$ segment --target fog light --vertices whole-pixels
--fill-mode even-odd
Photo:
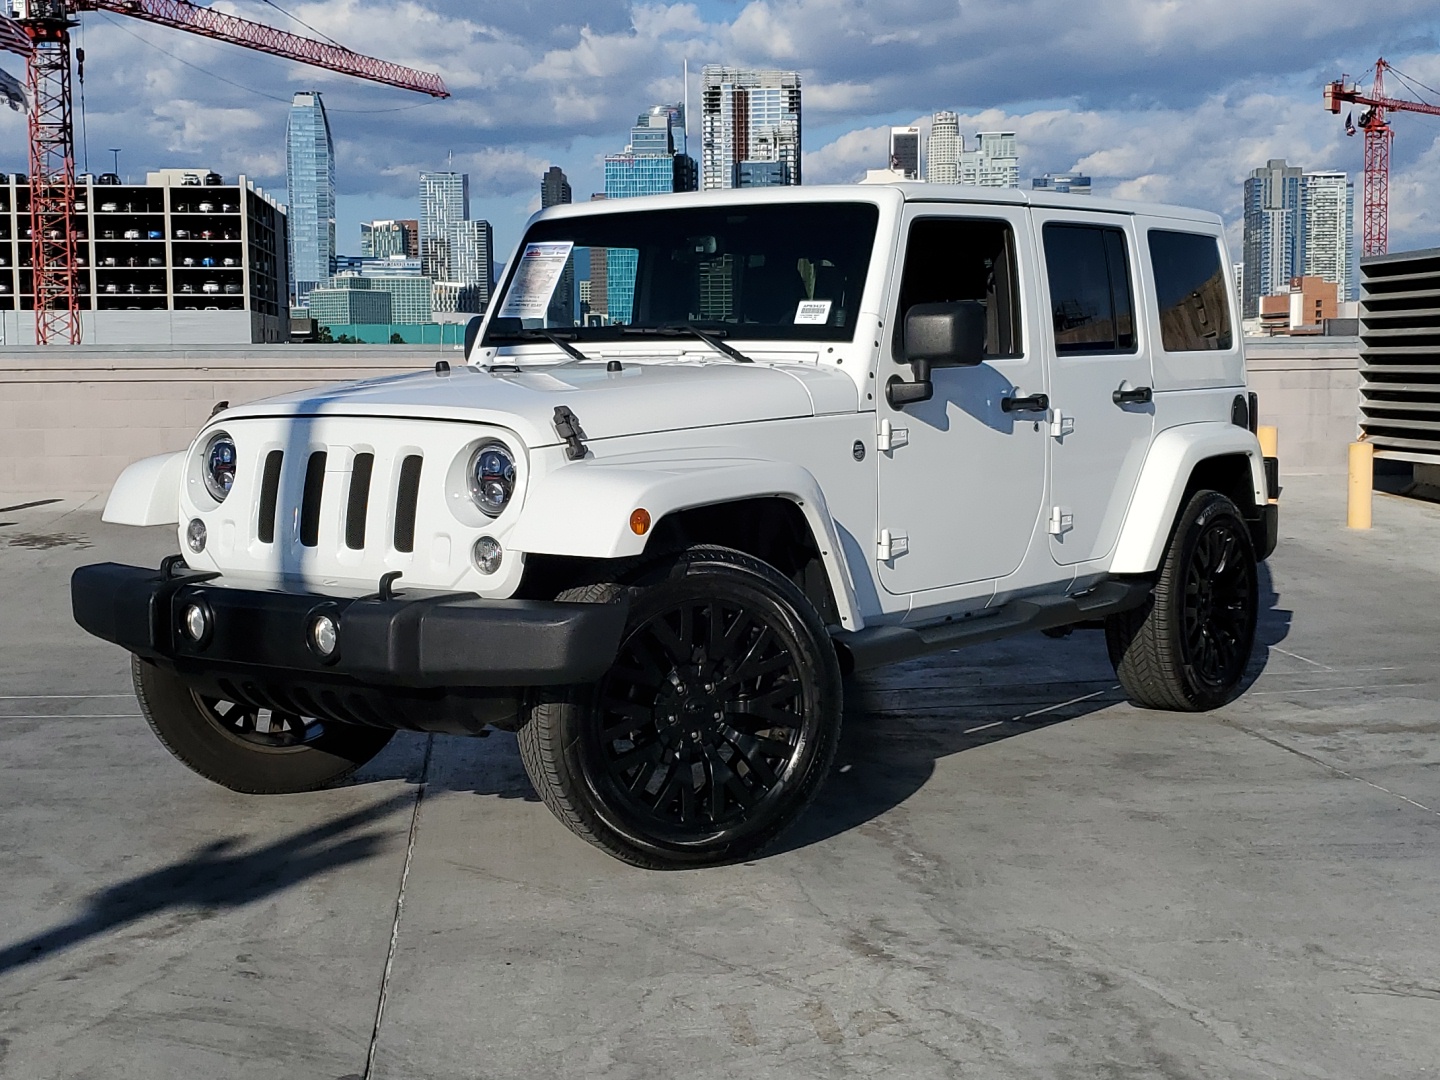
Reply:
[[[185,608],[182,618],[183,627],[186,634],[197,643],[203,642],[209,636],[210,626],[210,619],[209,612],[203,604],[193,603]]]
[[[204,551],[206,545],[207,531],[203,521],[197,518],[192,520],[187,524],[186,535],[187,546],[195,553],[200,553]]]
[[[323,659],[331,658],[335,653],[338,641],[338,625],[333,617],[321,614],[312,619],[309,630],[309,644],[313,651]]]
[[[483,574],[493,574],[500,567],[503,557],[503,549],[500,543],[492,537],[482,535],[474,544],[472,550],[472,559],[477,569]]]

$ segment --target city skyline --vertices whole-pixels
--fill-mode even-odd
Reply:
[[[452,164],[472,176],[474,216],[492,220],[503,259],[539,200],[534,177],[553,163],[567,171],[579,201],[603,187],[603,159],[642,101],[686,99],[681,62],[690,60],[691,142],[698,139],[700,69],[707,63],[799,70],[805,89],[803,177],[806,184],[855,180],[883,161],[892,126],[927,126],[934,109],[955,109],[963,131],[1015,130],[1024,150],[1022,183],[1044,172],[1082,172],[1101,194],[1198,206],[1224,214],[1232,248],[1238,252],[1240,207],[1234,193],[1249,171],[1270,156],[1305,162],[1309,168],[1359,173],[1363,149],[1321,105],[1320,87],[1343,72],[1362,73],[1382,51],[1403,73],[1440,87],[1433,5],[1401,0],[1393,15],[1416,22],[1418,36],[1400,44],[1361,12],[1342,9],[1317,22],[1294,0],[1242,10],[1227,22],[1207,7],[1121,19],[1117,0],[1106,0],[1066,44],[1033,34],[1036,19],[1067,14],[1048,0],[1022,18],[1012,12],[917,0],[899,22],[882,11],[811,0],[740,4],[555,3],[544,10],[451,0],[417,0],[415,17],[424,34],[397,36],[388,10],[363,0],[306,15],[317,29],[352,47],[442,73],[456,97],[436,103],[200,39],[176,39],[141,25],[129,33],[96,19],[86,29],[89,169],[100,172],[110,161],[102,146],[122,146],[121,172],[139,179],[146,170],[202,159],[227,175],[243,172],[270,190],[284,191],[283,131],[291,90],[317,88],[329,109],[339,172],[337,220],[340,250],[355,250],[359,221],[414,217],[413,176]],[[1391,191],[1392,248],[1440,245],[1440,132],[1422,118],[1397,116]],[[23,171],[24,114],[3,112],[15,171]],[[195,66],[225,72],[229,83],[204,78],[160,48]],[[510,74],[498,82],[483,74],[498,63]],[[1003,60],[1018,45],[1023,61]]]

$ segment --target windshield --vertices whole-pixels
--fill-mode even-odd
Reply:
[[[534,330],[546,329],[573,341],[605,341],[696,327],[718,338],[847,341],[852,338],[878,222],[878,207],[867,203],[780,203],[751,206],[711,206],[600,215],[537,222],[528,232],[500,295],[483,344],[494,345],[541,338]]]

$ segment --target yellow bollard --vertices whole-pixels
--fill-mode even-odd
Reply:
[[[1278,457],[1278,429],[1274,426],[1261,425],[1257,428],[1256,433],[1263,457]]]
[[[1353,529],[1370,529],[1372,525],[1373,479],[1373,464],[1374,448],[1372,443],[1356,441],[1349,445],[1349,470],[1347,526]]]

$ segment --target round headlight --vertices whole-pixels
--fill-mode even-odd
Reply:
[[[508,504],[515,487],[516,470],[515,461],[507,447],[497,442],[490,442],[479,447],[472,456],[468,471],[468,481],[472,499],[480,510],[491,517],[498,517]]]
[[[202,474],[207,489],[216,502],[223,502],[232,488],[235,476],[237,457],[235,443],[227,433],[219,432],[212,436],[205,447],[202,463]]]

